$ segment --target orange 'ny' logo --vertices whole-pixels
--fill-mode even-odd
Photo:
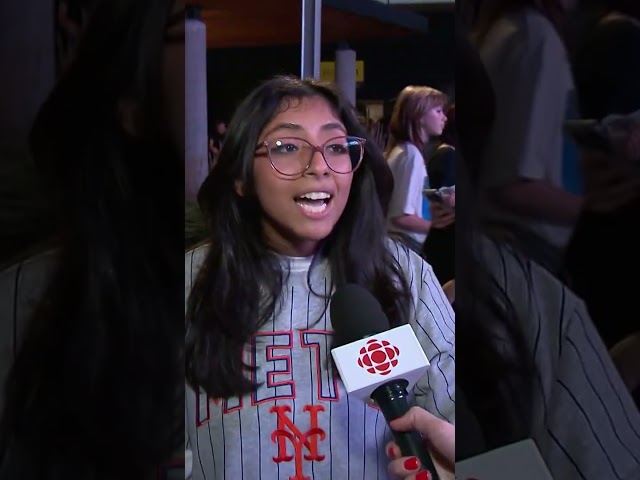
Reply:
[[[303,467],[303,459],[307,461],[322,461],[326,456],[318,454],[318,441],[324,441],[326,437],[325,431],[318,427],[318,413],[324,411],[323,405],[306,405],[303,409],[304,412],[309,412],[310,420],[310,428],[305,432],[301,432],[291,419],[287,414],[291,412],[291,406],[273,406],[269,412],[277,414],[277,429],[271,434],[271,440],[278,445],[278,455],[272,459],[278,463],[295,461],[295,475],[290,477],[289,480],[310,480],[310,477],[304,476]],[[288,455],[288,448],[287,439],[291,442],[293,449],[293,455]]]

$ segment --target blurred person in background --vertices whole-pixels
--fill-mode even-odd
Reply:
[[[99,0],[86,2],[86,23],[70,64],[41,108],[30,135],[30,147],[55,216],[56,237],[48,248],[0,272],[0,380],[3,384],[0,424],[0,478],[30,480],[131,480],[167,478],[163,465],[176,459],[181,478],[184,474],[180,461],[183,450],[184,428],[182,410],[184,396],[182,348],[184,331],[182,244],[184,131],[184,4],[181,0]]]
[[[218,157],[226,136],[227,127],[225,122],[221,120],[216,120],[214,123],[214,127],[210,134],[209,147],[215,159]]]
[[[433,268],[437,278],[442,285],[455,278],[455,193],[443,196],[442,201],[431,201],[429,205],[431,216],[431,228],[422,249],[423,256]],[[447,123],[439,139],[439,144],[432,155],[427,161],[427,170],[430,188],[455,187],[455,175],[457,136],[455,117],[455,106],[451,105],[446,111]]]
[[[585,207],[580,216],[567,251],[567,268],[572,288],[583,298],[607,346],[616,352],[629,351],[616,348],[617,344],[628,345],[630,339],[637,338],[640,324],[631,313],[636,310],[636,282],[630,280],[640,271],[640,231],[635,227],[640,214],[640,152],[633,147],[640,135],[640,3],[632,0],[583,0],[584,7],[574,20],[574,72],[582,119],[597,120],[607,139],[600,144],[582,142],[582,165],[585,181]],[[640,377],[640,362],[638,358],[615,355],[618,365],[628,375]],[[615,116],[631,115],[634,111],[636,119]],[[640,341],[635,340],[636,350],[640,352]],[[640,384],[636,381],[633,388],[637,391]]]
[[[458,230],[456,297],[457,396],[456,400],[457,430],[456,456],[461,460],[528,438],[532,439],[553,478],[566,480],[614,478],[630,480],[640,477],[640,414],[614,365],[581,300],[559,280],[477,214],[478,180],[487,159],[487,138],[495,117],[494,96],[491,83],[478,54],[458,31],[456,71],[461,79],[457,90],[458,106],[456,118],[459,134],[457,182]],[[507,472],[517,478],[517,472]]]
[[[489,135],[486,159],[480,179],[481,199],[479,214],[502,228],[503,234],[519,244],[521,248],[561,279],[564,272],[564,252],[582,205],[582,198],[563,189],[564,122],[569,108],[573,83],[567,52],[562,36],[568,11],[574,6],[576,0],[484,0],[479,3],[472,35],[495,93],[495,121]]]

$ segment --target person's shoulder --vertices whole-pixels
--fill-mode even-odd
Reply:
[[[418,254],[403,244],[391,238],[386,238],[386,244],[387,248],[391,253],[394,259],[397,263],[402,273],[409,282],[411,286],[414,282],[413,279],[417,278],[424,279],[427,274],[432,271],[432,267]]]
[[[422,156],[420,151],[413,143],[409,142],[400,142],[392,149],[388,156],[389,160],[394,159],[400,159],[413,158],[416,154]]]
[[[456,150],[453,146],[446,144],[442,144],[437,148],[431,156],[429,160],[430,162],[435,161],[440,161],[449,160],[455,158]]]
[[[20,324],[26,322],[41,299],[49,283],[56,264],[57,250],[43,251],[11,264],[0,271],[0,330],[7,319]]]
[[[640,31],[640,20],[618,12],[611,12],[604,16],[596,26],[595,31],[605,30],[609,29],[612,31],[618,30],[619,31]]]
[[[609,48],[615,48],[618,53],[624,52],[635,53],[637,48],[637,44],[640,39],[640,21],[634,19],[628,16],[614,12],[602,18],[593,30],[590,35],[588,46],[595,44],[600,44],[605,45]]]
[[[529,56],[534,54],[547,55],[553,50],[564,51],[561,37],[557,30],[548,18],[534,8],[525,7],[512,12],[498,20],[492,29],[493,45],[511,50],[517,58],[524,62],[530,61]]]
[[[508,243],[485,236],[479,236],[476,241],[477,251],[482,262],[499,288],[505,292],[513,303],[530,307],[540,311],[555,311],[558,307],[565,311],[573,310],[581,301],[577,295],[564,283],[545,268],[529,257],[519,251]]]
[[[393,172],[404,171],[415,171],[415,167],[422,165],[424,168],[424,160],[422,154],[416,146],[409,142],[404,142],[393,148],[388,157],[388,163]]]
[[[423,157],[422,153],[418,147],[412,143],[408,142],[407,141],[404,145],[404,149],[406,153],[407,157],[408,157],[412,159],[417,158],[422,159]]]
[[[55,261],[57,250],[53,249],[43,251],[39,252],[22,259],[14,261],[0,268],[0,282],[3,284],[14,281],[17,282],[21,276],[47,277],[53,267]],[[17,276],[18,280],[15,280]]]
[[[442,143],[436,148],[435,152],[441,152],[439,153],[448,152],[455,152],[455,147],[446,143]]]
[[[207,255],[210,246],[208,242],[204,242],[191,248],[185,252],[185,281],[190,282],[200,269]]]
[[[551,21],[537,9],[532,7],[525,7],[518,11],[514,16],[519,24],[527,29],[527,34],[539,37],[551,35],[555,37],[559,36]]]

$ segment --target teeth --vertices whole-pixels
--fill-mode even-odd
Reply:
[[[303,203],[298,203],[299,206],[305,210],[309,212],[316,213],[320,213],[327,209],[328,204],[323,204],[318,206],[305,204]]]
[[[300,198],[304,198],[312,200],[318,200],[327,199],[331,197],[331,195],[325,192],[310,192],[300,196]]]

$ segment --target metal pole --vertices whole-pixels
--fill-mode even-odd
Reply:
[[[185,198],[194,201],[200,186],[208,174],[208,125],[207,114],[206,27],[200,16],[200,7],[192,5],[188,7],[185,24],[185,168]]]
[[[309,77],[320,78],[320,59],[321,37],[321,20],[322,0],[301,0],[302,9],[301,22],[301,71],[300,75],[302,78]]]
[[[351,105],[355,107],[356,103],[356,53],[345,44],[338,47],[335,56],[335,82],[338,88]]]

